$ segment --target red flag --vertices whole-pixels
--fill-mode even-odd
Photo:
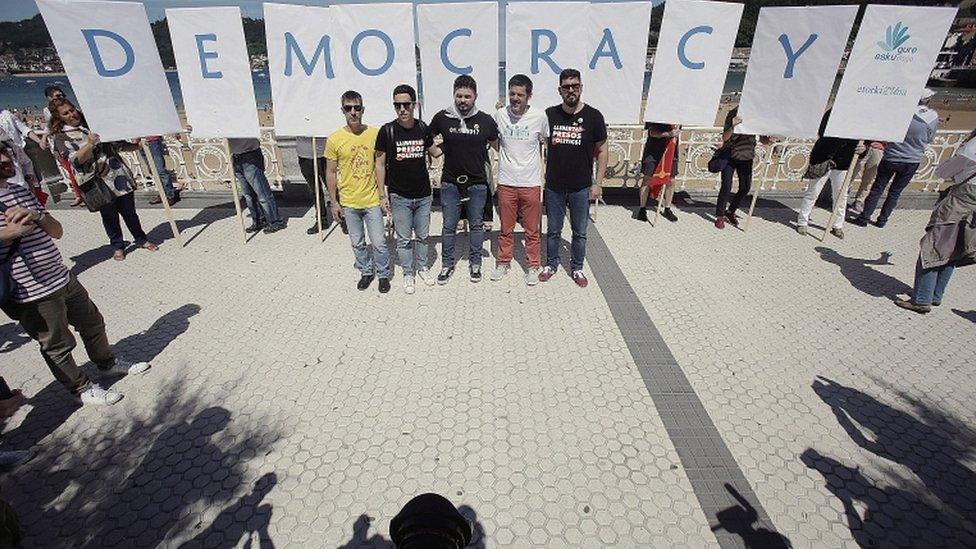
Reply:
[[[657,163],[655,171],[649,179],[648,183],[650,187],[650,194],[653,199],[657,199],[661,191],[671,180],[672,166],[674,161],[676,140],[672,137],[669,141],[660,161]]]

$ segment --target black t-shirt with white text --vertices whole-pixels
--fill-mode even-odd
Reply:
[[[597,109],[586,105],[576,114],[569,114],[559,104],[545,110],[550,126],[550,137],[547,150],[546,188],[562,191],[577,191],[593,184],[593,163],[596,153],[597,144],[607,139],[607,130],[603,115]]]
[[[431,195],[431,188],[426,161],[426,151],[433,143],[433,137],[428,127],[417,119],[412,128],[406,129],[396,120],[383,125],[378,132],[374,150],[387,154],[386,165],[385,184],[389,191],[405,198],[423,198]],[[390,127],[393,131],[393,145],[389,143]]]
[[[444,142],[444,163],[441,182],[456,183],[458,176],[466,175],[469,183],[487,183],[488,143],[499,138],[499,130],[493,117],[483,112],[479,112],[472,116],[464,119],[466,128],[462,128],[459,119],[447,116],[446,111],[440,111],[433,118],[430,124],[430,130],[433,135],[442,135]]]

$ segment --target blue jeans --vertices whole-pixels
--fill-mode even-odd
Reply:
[[[455,235],[460,216],[460,209],[463,203],[467,216],[469,236],[469,263],[473,266],[480,266],[482,262],[482,248],[484,237],[483,214],[488,195],[487,184],[474,184],[467,186],[466,193],[467,200],[462,203],[460,190],[455,184],[442,182],[440,196],[443,215],[442,246],[442,267],[450,267],[454,265]]]
[[[913,302],[920,305],[930,305],[934,302],[941,302],[947,285],[954,270],[954,266],[950,264],[938,267],[923,269],[920,258],[916,264],[914,287],[912,298]]]
[[[164,144],[162,139],[147,141],[147,146],[160,178],[161,185],[165,194],[171,201],[175,195],[175,190],[173,186],[173,173],[168,170],[165,165],[164,154]]]
[[[919,167],[919,163],[897,162],[883,159],[879,165],[876,178],[865,201],[864,207],[858,218],[864,221],[869,221],[885,189],[893,178],[891,185],[877,220],[877,224],[882,226],[886,224],[892,212],[895,208],[901,193],[908,185]]]
[[[397,238],[397,253],[403,272],[404,276],[414,276],[417,269],[414,265],[414,253],[419,264],[419,269],[427,268],[428,242],[432,196],[420,198],[406,198],[395,193],[389,193],[394,227]],[[412,248],[410,246],[413,235],[416,235],[416,242]]]
[[[254,224],[270,224],[279,223],[283,221],[279,213],[277,205],[264,171],[264,160],[260,149],[239,154],[233,155],[233,168]]]
[[[355,257],[355,266],[363,276],[370,276],[375,274],[380,278],[390,278],[390,260],[385,240],[383,214],[379,206],[363,209],[342,207],[342,212],[348,228],[348,232]],[[372,255],[370,248],[366,243],[366,235],[367,231],[372,249]]]
[[[558,266],[561,240],[561,233],[568,203],[572,231],[571,258],[571,270],[576,271],[582,269],[585,256],[586,234],[588,225],[589,197],[590,187],[586,187],[576,191],[560,191],[547,188],[544,193],[545,204],[547,219],[547,266],[554,269]]]

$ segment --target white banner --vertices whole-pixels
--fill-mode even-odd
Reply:
[[[207,8],[167,9],[166,14],[182,92],[187,121],[193,128],[192,135],[198,138],[228,138],[261,137],[248,55],[244,37],[240,7],[216,7]]]
[[[584,100],[600,110],[607,123],[632,124],[639,122],[652,4],[649,2],[611,2],[605,3],[592,3],[589,8],[589,35],[588,60],[584,80],[589,100]]]
[[[264,9],[270,79],[276,134],[289,136],[326,136],[345,122],[337,99],[344,90],[337,87],[335,72],[335,59],[340,52],[336,50],[332,20],[334,14],[329,8],[265,3]]]
[[[92,131],[99,134],[104,142],[180,132],[182,128],[151,31],[145,9],[141,2],[37,0],[38,6],[78,100]]]
[[[690,0],[678,2],[667,2],[655,56],[644,120],[652,122],[709,126],[713,125],[726,78],[743,6],[737,3]]]
[[[393,119],[395,115],[392,110],[392,90],[397,84],[405,83],[417,88],[417,76],[415,59],[412,3],[374,3],[355,5],[339,5],[330,8],[334,23],[336,46],[335,65],[336,77],[332,104],[310,105],[309,108],[317,108],[341,110],[340,97],[345,90],[354,90],[363,95],[365,108],[364,119],[370,125],[379,125]]]
[[[807,138],[816,136],[858,8],[854,6],[827,6],[823,7],[774,7],[761,9],[753,41],[738,113],[744,121],[737,129],[738,133],[744,134]]]
[[[826,131],[830,136],[900,142],[904,139],[922,92],[956,13],[956,8],[940,8],[869,5],[865,13],[836,98]]]
[[[543,109],[560,103],[558,75],[562,69],[575,68],[583,74],[583,101],[588,103],[587,82],[585,77],[589,34],[586,24],[589,4],[585,2],[514,2],[507,5],[506,54],[506,79],[520,73],[529,76],[533,82],[533,95],[532,104]],[[487,110],[491,106],[482,104],[481,108]]]
[[[498,53],[498,4],[494,2],[472,2],[467,3],[417,4],[420,53],[424,91],[424,115],[428,120],[439,110],[446,108],[453,102],[453,80],[461,74],[469,74],[478,83],[479,107],[490,112],[496,99],[505,95],[499,90],[498,79],[499,58]]]

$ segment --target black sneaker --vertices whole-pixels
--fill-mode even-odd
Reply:
[[[471,265],[469,269],[470,278],[471,282],[475,282],[476,283],[482,281],[481,265]]]
[[[318,223],[314,224],[306,230],[306,234],[311,235],[317,234],[318,232]],[[323,225],[324,229],[325,225]]]
[[[868,221],[860,217],[858,217],[850,221],[851,224],[862,227],[866,227],[868,225]]]
[[[445,285],[449,280],[453,274],[454,270],[454,266],[442,268],[440,272],[437,277],[437,283],[440,285]]]
[[[348,229],[346,221],[343,217],[340,221],[340,227],[343,234],[348,235]]]
[[[361,291],[366,290],[370,285],[374,277],[373,275],[363,275],[357,284],[357,289]]]
[[[639,209],[636,215],[636,219],[639,221],[646,222],[648,221],[647,212],[646,208],[639,208]]]
[[[263,233],[267,234],[271,234],[279,231],[285,228],[285,223],[273,223],[268,225],[263,229]]]
[[[379,278],[379,282],[378,287],[380,293],[382,294],[389,293],[391,286],[390,282],[388,278]]]
[[[244,230],[248,233],[255,233],[263,229],[266,225],[263,223],[252,223],[252,224]]]
[[[664,208],[662,212],[662,216],[666,219],[672,222],[677,222],[678,218],[670,208]]]
[[[158,194],[151,196],[148,203],[151,205],[158,205],[162,203],[162,199],[161,198]]]

